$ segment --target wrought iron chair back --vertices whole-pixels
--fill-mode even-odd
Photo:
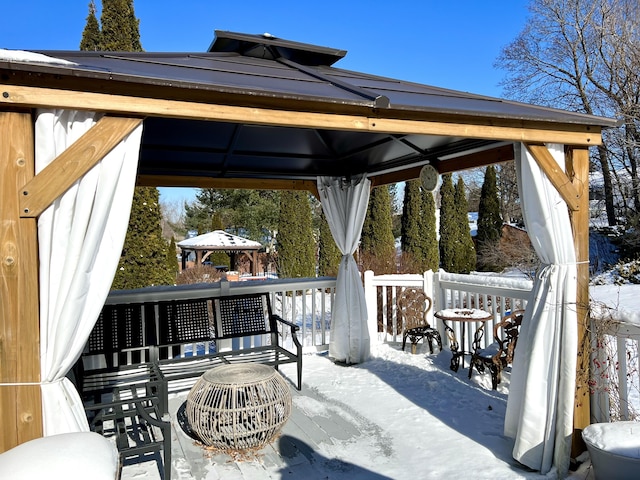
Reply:
[[[433,342],[437,344],[440,350],[442,350],[442,342],[439,332],[430,325],[428,321],[427,315],[432,307],[433,303],[431,298],[425,294],[423,290],[411,287],[407,287],[401,292],[396,301],[399,317],[402,323],[403,344],[401,349],[404,351],[408,337],[411,342],[411,347],[412,353],[416,353],[418,343],[420,339],[426,339],[429,345],[430,353],[433,353]]]
[[[487,367],[492,375],[492,388],[497,390],[497,386],[501,381],[501,376],[502,370],[512,362],[524,313],[524,310],[517,310],[506,316],[499,322],[495,324],[493,329],[494,343],[484,351],[479,348],[484,332],[484,326],[482,326],[476,331],[473,343],[473,351],[471,363],[469,370],[469,378],[471,378],[474,366],[479,373],[483,373]]]

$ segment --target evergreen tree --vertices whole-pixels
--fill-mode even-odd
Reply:
[[[134,13],[133,0],[102,0],[102,8],[101,21],[102,27],[102,46],[101,50],[108,51],[113,51],[138,52],[143,51],[140,41],[139,30],[139,22]]]
[[[460,235],[461,235],[455,202],[455,194],[451,174],[442,175],[442,184],[440,188],[441,201],[440,204],[440,223],[439,227],[440,239],[439,246],[441,267],[448,272],[456,272],[457,268],[457,263],[456,256],[459,250],[458,245]]]
[[[396,260],[395,241],[392,231],[392,218],[391,195],[387,186],[379,186],[372,189],[362,232],[360,249],[364,268],[371,269],[380,274],[396,272]]]
[[[175,277],[179,271],[179,264],[177,258],[177,249],[175,239],[176,238],[172,237],[167,250],[167,267],[168,271],[172,273],[174,277],[174,284],[175,282]]]
[[[132,289],[155,285],[171,285],[175,283],[175,277],[167,266],[168,246],[162,237],[160,229],[161,215],[159,201],[159,194],[157,188],[143,187],[137,187],[138,202],[134,197],[130,218],[129,226],[126,236],[122,254],[112,287],[114,289]]]
[[[84,28],[80,45],[80,50],[85,51],[96,51],[101,49],[102,41],[102,36],[96,14],[96,9],[95,2],[91,0],[89,4],[89,13],[86,20],[86,24]]]
[[[185,207],[185,225],[190,229],[209,231],[212,218],[215,214],[219,216],[226,231],[247,238],[260,242],[265,245],[269,244],[277,229],[279,202],[279,192],[268,190],[222,189],[205,188],[199,190],[196,196],[196,202]]]
[[[422,189],[422,195],[421,236],[423,243],[423,250],[424,262],[423,271],[433,270],[434,272],[438,270],[440,260],[436,226],[436,206],[434,196],[432,192]]]
[[[342,254],[338,248],[334,240],[324,213],[320,210],[319,229],[319,247],[318,270],[319,276],[329,276],[333,277],[337,276],[339,265],[342,258]]]
[[[401,247],[404,254],[409,256],[416,267],[421,268],[425,259],[423,245],[422,230],[421,226],[423,218],[422,205],[422,196],[420,182],[419,180],[406,181],[405,186],[402,217],[401,222]]]
[[[278,259],[277,264],[278,275],[283,278],[300,278],[315,277],[315,257],[316,247],[313,235],[311,207],[307,193],[298,191],[285,191],[280,194],[279,224],[278,233],[276,238]]]
[[[493,166],[488,166],[485,171],[484,181],[482,187],[478,213],[478,223],[476,239],[478,252],[478,263],[481,270],[491,271],[492,270],[501,270],[500,266],[489,259],[496,259],[496,255],[483,255],[482,252],[493,253],[498,248],[500,239],[502,232],[503,220],[500,213],[500,204],[497,187],[496,172]]]
[[[159,202],[159,192],[157,188],[147,187],[135,187],[128,229],[122,255],[112,288],[117,289],[139,288],[152,285],[175,284],[175,276],[167,262],[168,246],[162,237],[161,216]],[[103,0],[101,19],[102,28],[99,49],[105,51],[142,51],[138,27],[139,23],[135,17],[132,0]],[[82,41],[81,48],[96,48],[95,35],[97,23],[95,16],[95,4],[91,2]]]
[[[456,209],[456,214],[459,224],[459,229],[460,235],[458,245],[459,250],[457,256],[457,265],[456,270],[452,273],[469,273],[476,268],[476,255],[474,243],[470,232],[468,212],[468,204],[466,196],[464,180],[459,175],[455,190],[454,198]]]

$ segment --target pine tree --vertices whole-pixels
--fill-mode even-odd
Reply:
[[[456,214],[459,224],[459,229],[460,235],[458,245],[459,250],[457,256],[457,268],[452,273],[469,273],[476,268],[476,255],[474,243],[470,232],[468,212],[468,203],[466,197],[466,192],[464,180],[459,176],[455,189],[454,199],[456,208]]]
[[[439,227],[440,239],[439,245],[440,253],[440,262],[441,266],[445,271],[454,273],[457,269],[457,263],[456,256],[459,250],[458,245],[460,235],[458,217],[455,202],[455,194],[451,174],[446,174],[442,176],[442,184],[440,188],[441,201],[440,204],[440,223]]]
[[[315,257],[316,247],[313,235],[311,207],[307,193],[298,191],[283,191],[280,196],[279,223],[278,233],[276,238],[278,259],[277,264],[278,275],[283,278],[302,278],[315,277]]]
[[[139,21],[135,17],[133,5],[133,0],[102,0],[102,8],[101,21],[102,27],[102,46],[101,50],[108,51],[115,51],[138,52],[143,51],[140,41],[139,30]]]
[[[162,237],[161,217],[159,203],[159,192],[157,188],[147,187],[135,187],[128,229],[122,255],[112,288],[117,289],[139,288],[152,285],[175,284],[175,277],[167,261],[168,246]],[[101,18],[102,29],[98,49],[104,51],[142,51],[138,29],[139,23],[135,17],[132,0],[103,0]],[[83,47],[96,49],[97,20],[95,16],[95,4],[91,2],[81,45]]]
[[[440,260],[436,226],[436,206],[434,196],[432,192],[422,189],[422,197],[421,236],[423,243],[423,251],[424,261],[423,270],[426,271],[430,270],[437,271],[439,267]]]
[[[173,273],[174,279],[175,284],[175,277],[179,271],[179,264],[177,258],[177,249],[175,239],[176,238],[172,237],[167,250],[167,267],[168,271]]]
[[[342,254],[338,248],[334,240],[324,213],[320,210],[319,229],[319,245],[318,272],[319,276],[328,276],[333,277],[337,276],[340,262],[342,258]]]
[[[498,271],[502,268],[496,264],[495,260],[497,256],[493,254],[483,255],[483,252],[492,253],[497,250],[502,232],[503,220],[500,214],[500,203],[498,195],[496,176],[496,172],[493,166],[488,166],[485,171],[484,181],[482,187],[478,213],[478,225],[476,239],[478,250],[478,262],[480,270],[491,271],[493,270]]]
[[[396,272],[396,260],[395,241],[392,231],[391,195],[387,186],[374,187],[371,193],[362,232],[360,249],[364,268],[373,270],[379,274]]]
[[[114,289],[132,289],[145,287],[153,285],[171,285],[175,283],[175,277],[167,266],[168,245],[162,237],[160,229],[161,215],[159,201],[159,194],[157,188],[145,187],[138,187],[138,201],[134,198],[130,218],[129,226],[126,236],[122,254],[112,287]]]
[[[419,180],[412,180],[405,183],[403,207],[401,222],[401,244],[402,252],[410,257],[410,263],[421,269],[425,259],[423,245],[422,232],[421,224],[423,219],[421,186]]]
[[[85,51],[96,51],[101,49],[102,40],[102,36],[96,14],[96,9],[95,2],[91,0],[89,4],[89,13],[86,20],[86,24],[84,28],[80,45],[80,50]]]

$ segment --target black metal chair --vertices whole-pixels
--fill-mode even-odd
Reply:
[[[133,385],[114,389],[114,399],[108,402],[92,404],[85,402],[85,409],[91,430],[108,438],[115,437],[115,442],[121,458],[121,463],[126,464],[127,459],[139,462],[156,458],[160,474],[164,480],[171,480],[171,423],[162,419],[160,400],[156,395],[151,393],[148,383],[144,385]]]
[[[423,290],[412,287],[406,287],[397,298],[396,302],[398,309],[399,319],[402,323],[402,331],[403,339],[402,350],[405,350],[407,338],[410,340],[412,353],[416,353],[418,342],[422,339],[428,342],[430,353],[433,353],[433,343],[436,343],[440,351],[442,350],[442,341],[439,332],[431,326],[427,320],[427,315],[431,308],[433,303],[430,297],[425,294]]]
[[[484,373],[486,368],[490,371],[492,380],[492,389],[497,389],[497,385],[501,382],[501,374],[503,369],[512,363],[514,354],[518,339],[519,331],[524,313],[524,310],[517,310],[506,316],[499,322],[494,325],[493,333],[494,337],[494,342],[485,349],[480,349],[480,343],[484,335],[484,324],[479,328],[474,335],[473,350],[469,372],[469,378],[471,378],[474,366],[479,373]]]

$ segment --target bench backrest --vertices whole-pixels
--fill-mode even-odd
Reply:
[[[268,294],[249,294],[243,295],[212,298],[216,338],[221,339],[236,338],[246,336],[263,335],[278,332],[272,312]]]
[[[91,369],[89,357],[97,357],[97,364],[94,360],[95,368],[105,367],[112,369],[119,366],[143,363],[150,361],[150,348],[156,344],[155,329],[155,315],[153,311],[153,305],[145,304],[125,304],[121,305],[105,305],[90,335],[82,355],[86,359],[85,368]],[[100,356],[106,365],[101,365]]]

